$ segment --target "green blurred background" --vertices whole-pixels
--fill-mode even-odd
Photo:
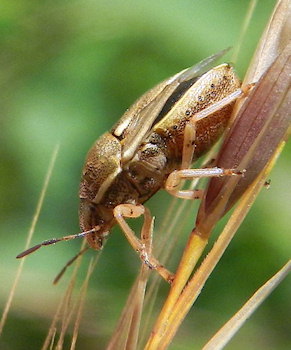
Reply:
[[[44,239],[78,232],[78,185],[85,154],[96,138],[113,125],[129,105],[145,91],[163,79],[222,49],[236,44],[249,1],[219,0],[207,0],[79,1],[12,1],[2,0],[0,6],[1,135],[1,182],[0,309],[4,306],[19,262],[14,258],[22,250],[54,146],[60,142],[60,150],[33,241],[36,243]],[[206,341],[264,281],[277,271],[290,258],[290,202],[291,192],[290,159],[291,147],[287,145],[271,176],[271,188],[262,192],[251,211],[174,341],[171,349],[199,349]],[[80,242],[73,241],[42,249],[27,259],[8,320],[0,341],[0,349],[40,349],[58,301],[67,284],[68,275],[56,287],[52,285],[52,280],[63,264],[78,251]],[[113,329],[139,265],[137,258],[117,228],[108,241],[92,278],[77,346],[78,349],[103,349]],[[248,322],[226,349],[290,349],[290,291],[290,279],[280,286]],[[275,0],[261,0],[258,4],[242,47],[236,67],[239,75],[243,76],[259,37],[274,5]],[[150,201],[149,205],[158,219],[161,215],[166,197],[162,194]],[[92,251],[83,258],[87,261],[96,253]],[[159,297],[163,297],[168,289],[165,285]],[[189,227],[194,226],[192,217]]]

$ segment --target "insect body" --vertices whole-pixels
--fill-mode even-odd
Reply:
[[[82,231],[87,231],[95,227],[101,227],[96,233],[87,236],[88,244],[95,249],[100,249],[104,238],[115,223],[113,209],[118,205],[127,203],[134,204],[142,204],[160,189],[164,187],[166,179],[171,172],[180,168],[183,154],[184,133],[185,125],[193,120],[198,113],[238,90],[240,83],[234,72],[233,68],[227,64],[223,64],[208,71],[200,77],[193,76],[191,69],[182,72],[157,86],[141,97],[125,114],[110,132],[106,133],[97,140],[89,152],[83,170],[80,188],[80,205],[79,218]],[[211,147],[215,143],[226,127],[234,102],[231,102],[202,119],[195,122],[196,135],[194,140],[195,146],[192,162]]]
[[[144,261],[149,261],[147,253],[143,251],[143,246],[137,238],[132,238],[130,231],[122,223],[120,216],[131,217],[138,216],[145,212],[137,208],[162,188],[166,188],[170,192],[178,195],[175,188],[179,171],[181,177],[219,176],[232,173],[218,168],[197,170],[193,169],[191,175],[186,168],[190,168],[192,163],[214,144],[225,129],[232,111],[234,101],[241,93],[239,80],[230,65],[224,64],[218,66],[207,71],[206,66],[219,56],[215,55],[195,66],[185,70],[164,81],[146,93],[132,105],[113,128],[98,139],[88,153],[82,173],[79,195],[80,199],[79,216],[80,226],[82,233],[45,241],[25,251],[16,257],[20,258],[38,249],[42,246],[53,244],[59,241],[85,236],[90,246],[97,250],[102,248],[103,242],[113,225],[119,222],[133,247],[138,251]],[[171,178],[172,188],[165,182]],[[184,168],[186,173],[179,169]]]

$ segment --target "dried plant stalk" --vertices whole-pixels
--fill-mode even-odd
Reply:
[[[77,309],[75,322],[74,327],[73,334],[71,342],[70,350],[74,350],[76,348],[76,344],[78,335],[84,307],[84,304],[86,299],[86,295],[89,283],[90,278],[98,261],[99,255],[98,255],[94,258],[96,259],[91,259],[91,261],[89,265],[85,279],[80,290],[79,298],[77,304]]]
[[[291,259],[269,280],[261,287],[255,293],[245,304],[215,335],[203,348],[203,350],[219,350],[223,348],[233,336],[240,328],[247,319],[270,294],[283,280],[290,273],[291,269]]]
[[[123,349],[133,350],[136,349],[139,337],[141,318],[144,302],[144,298],[149,275],[150,270],[146,265],[142,263],[140,272],[132,288],[118,323],[111,339],[106,350]],[[141,236],[148,251],[152,252],[152,245],[153,219],[145,223],[142,229]],[[150,236],[146,235],[146,232],[150,232]]]
[[[53,151],[52,155],[45,178],[43,186],[40,195],[35,211],[29,231],[27,237],[25,245],[25,249],[27,249],[31,242],[35,229],[43,204],[44,200],[52,173],[59,150],[59,145],[56,145]],[[20,261],[19,266],[16,273],[14,281],[12,286],[1,318],[0,325],[0,336],[2,332],[5,325],[10,308],[12,304],[13,299],[23,268],[25,260],[24,259]]]
[[[75,286],[77,273],[80,267],[81,259],[77,259],[76,264],[72,273],[70,281],[64,295],[61,299],[59,304],[57,308],[46,337],[41,350],[47,350],[50,344],[54,344],[56,336],[58,323],[61,319],[62,323],[62,326],[58,342],[59,349],[62,347],[63,340],[68,324],[67,322],[71,319],[72,313],[68,309],[68,305],[71,303],[73,291]],[[84,244],[83,242],[82,248]]]
[[[206,280],[202,280],[197,277],[200,272],[200,268],[180,296],[183,288],[202,251],[206,245],[209,236],[217,221],[232,207],[245,191],[249,188],[249,195],[246,206],[238,218],[238,221],[245,216],[253,200],[264,182],[257,179],[264,180],[266,175],[270,170],[277,153],[281,150],[282,143],[286,137],[290,123],[290,46],[287,45],[281,54],[256,85],[248,97],[240,107],[239,112],[218,157],[218,166],[225,168],[239,167],[246,170],[246,175],[242,178],[212,179],[201,205],[195,228],[192,233],[179,266],[175,279],[168,298],[154,327],[150,338],[145,349],[163,349],[168,346],[184,317],[199,293]],[[281,12],[283,7],[278,4],[272,17],[271,22],[278,17],[277,10]],[[265,56],[269,53],[261,50],[261,56],[256,55],[260,63],[260,56],[265,64]],[[281,38],[279,34],[284,32],[281,27],[276,30],[278,42]],[[210,273],[217,262],[215,258],[213,263],[208,269]],[[258,187],[255,186],[254,179],[258,182]],[[221,255],[224,250],[216,255]],[[236,228],[232,228],[234,234]],[[272,33],[274,37],[274,27]]]

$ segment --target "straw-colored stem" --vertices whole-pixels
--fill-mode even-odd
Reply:
[[[241,327],[244,323],[271,293],[283,280],[291,271],[291,260],[289,260],[278,272],[261,287],[254,294],[243,306],[214,336],[203,348],[203,350],[219,350],[223,348],[234,335]]]
[[[71,344],[70,350],[75,350],[81,319],[83,311],[86,294],[88,287],[90,278],[93,272],[98,260],[99,255],[96,257],[94,262],[92,258],[87,271],[86,277],[81,288],[78,305],[78,307],[74,328]]]
[[[25,251],[29,247],[40,213],[46,193],[55,163],[59,149],[59,143],[54,149],[52,155],[46,175],[42,189],[40,195],[33,218],[28,234],[25,246]],[[0,325],[0,335],[1,335],[11,306],[12,302],[24,265],[25,259],[20,261],[14,281],[10,291],[9,296],[7,301],[1,318]]]
[[[265,183],[265,178],[273,166],[277,158],[281,152],[285,143],[283,141],[268,164],[258,177],[253,185],[243,196],[241,200],[240,205],[236,208],[219,238],[212,249],[185,288],[180,296],[174,304],[168,314],[164,313],[162,318],[160,315],[146,347],[147,350],[166,349],[170,343],[188,312],[199,295],[204,285],[223,254],[238,228],[250,209],[259,191]]]
[[[188,242],[181,260],[174,280],[170,291],[167,299],[159,316],[157,320],[156,325],[153,330],[152,335],[145,349],[159,349],[159,344],[163,335],[164,330],[166,327],[164,320],[167,320],[170,316],[175,305],[186,283],[194,268],[202,254],[204,249],[207,244],[208,240],[206,236],[202,236],[195,230],[193,230]]]

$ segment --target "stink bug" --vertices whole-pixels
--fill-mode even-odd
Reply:
[[[156,269],[165,279],[170,280],[170,275],[145,248],[144,244],[134,234],[123,217],[137,217],[144,214],[147,221],[151,220],[150,213],[142,204],[162,188],[179,197],[191,199],[201,197],[201,191],[179,191],[180,180],[186,178],[232,175],[238,174],[235,170],[216,168],[190,169],[192,163],[204,153],[209,150],[225,130],[232,111],[235,100],[241,95],[240,82],[233,69],[229,64],[222,64],[209,70],[207,66],[217,58],[219,54],[210,57],[196,65],[185,70],[164,81],[146,93],[129,108],[113,128],[98,139],[89,151],[83,169],[79,194],[80,200],[79,217],[81,233],[45,241],[25,251],[16,257],[20,258],[38,249],[42,246],[53,244],[59,241],[86,236],[89,246],[98,250],[102,248],[103,242],[113,225],[119,223],[132,246],[149,266]]]

